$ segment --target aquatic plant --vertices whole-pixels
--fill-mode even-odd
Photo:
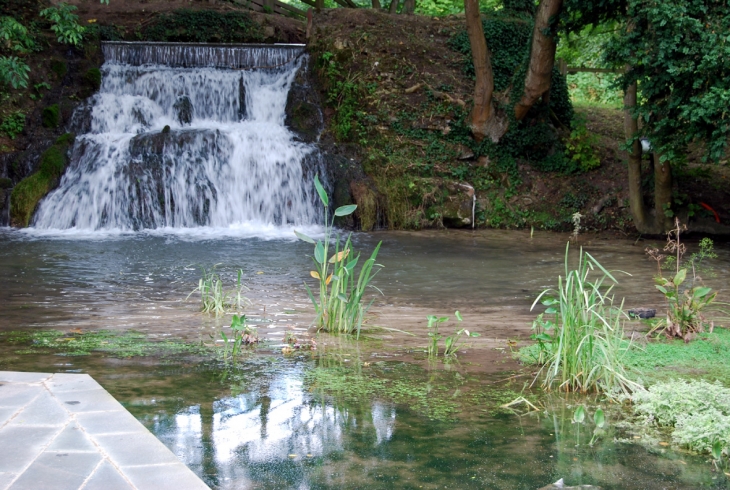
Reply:
[[[316,269],[309,273],[319,284],[319,297],[316,298],[306,282],[305,287],[317,313],[314,323],[320,330],[336,333],[356,334],[358,339],[364,318],[374,299],[365,305],[363,303],[365,292],[369,286],[382,293],[377,287],[369,285],[372,279],[382,266],[375,261],[382,242],[378,243],[371,255],[364,263],[356,279],[355,268],[360,258],[360,253],[355,254],[352,248],[351,233],[343,243],[339,234],[333,235],[335,218],[351,215],[355,210],[357,205],[341,206],[335,210],[331,220],[329,218],[329,199],[318,177],[315,175],[314,184],[320,200],[324,207],[325,229],[323,240],[317,241],[295,230],[298,238],[315,246],[313,260]],[[330,258],[329,253],[334,247],[334,253]]]
[[[224,290],[222,280],[215,270],[216,265],[210,270],[202,269],[202,276],[197,287],[187,296],[186,300],[196,292],[200,292],[201,298],[201,312],[208,314],[212,314],[216,316],[221,316],[227,312],[234,308],[240,310],[251,302],[242,294],[249,289],[243,284],[242,279],[243,271],[239,269],[237,276],[237,280],[235,289],[228,291]]]
[[[668,256],[660,253],[657,248],[647,248],[646,253],[657,262],[658,274],[655,278],[656,287],[665,297],[668,306],[666,319],[659,323],[652,331],[664,332],[669,337],[681,337],[687,342],[698,333],[703,331],[706,319],[702,313],[704,309],[715,301],[718,292],[712,292],[711,288],[704,286],[698,272],[706,269],[705,260],[716,257],[713,251],[713,241],[707,238],[703,239],[700,243],[700,251],[691,255],[689,260],[684,264],[682,260],[686,250],[685,244],[681,242],[681,234],[687,227],[680,225],[679,219],[675,219],[675,228],[667,234],[667,244],[663,251],[673,255]],[[662,262],[668,263],[675,268],[673,277],[665,278],[662,273]],[[691,273],[687,282],[689,270]]]
[[[665,427],[673,427],[672,438],[676,444],[698,452],[712,454],[716,460],[730,456],[730,390],[719,383],[712,383],[702,380],[697,381],[673,380],[651,386],[648,390],[635,393],[631,396],[634,412],[644,417],[646,422]]]
[[[241,352],[242,346],[248,346],[257,344],[259,341],[256,328],[246,323],[246,315],[233,315],[230,326],[232,334],[232,338],[230,340],[223,330],[221,332],[221,336],[224,342],[224,357],[227,357],[229,343],[232,342],[232,357],[236,357]]]
[[[618,391],[626,393],[642,389],[639,384],[629,379],[624,367],[624,357],[631,344],[624,339],[623,319],[629,318],[623,310],[623,300],[619,306],[615,306],[611,291],[617,281],[598,261],[581,248],[577,270],[569,270],[569,242],[565,254],[565,277],[558,276],[558,290],[546,289],[536,299],[531,308],[540,302],[548,308],[533,322],[533,339],[537,340],[539,351],[538,363],[542,365],[535,379],[543,375],[543,388],[580,392],[598,391],[612,394]],[[596,268],[602,275],[595,280],[589,280],[589,276]],[[553,315],[554,321],[546,319],[545,315]],[[614,283],[609,286],[605,285],[606,280]]]
[[[428,323],[427,327],[428,331],[429,343],[427,347],[427,356],[432,360],[438,357],[439,346],[439,341],[442,337],[439,331],[439,325],[448,321],[450,317],[437,317],[430,314],[427,318]],[[449,360],[455,358],[457,352],[463,341],[461,336],[472,337],[478,337],[479,333],[471,332],[465,328],[461,328],[452,335],[444,338],[444,359]],[[455,311],[455,316],[459,324],[462,322],[462,317],[459,311]]]

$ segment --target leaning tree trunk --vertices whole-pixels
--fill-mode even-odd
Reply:
[[[404,0],[402,12],[403,14],[410,15],[414,14],[415,8],[415,0]]]
[[[660,162],[660,154],[654,152],[654,173],[655,187],[654,191],[655,205],[655,215],[658,231],[662,233],[672,229],[672,217],[667,215],[667,211],[671,211],[672,197],[672,188],[673,184],[672,179],[671,165],[668,161]]]
[[[389,13],[391,14],[395,14],[397,13],[397,9],[399,4],[399,0],[391,0],[389,8]]]
[[[551,23],[559,12],[562,6],[562,0],[541,0],[535,19],[529,65],[524,86],[524,91],[520,100],[515,106],[515,119],[519,121],[523,119],[531,107],[550,89],[552,73],[555,60],[556,44],[554,35],[549,35]]]
[[[379,0],[371,0],[371,4],[373,9],[381,9],[381,5]]]
[[[631,110],[636,106],[637,98],[637,86],[635,82],[627,88],[624,97],[624,104],[625,108],[624,119],[624,129],[627,142],[631,141],[631,145],[628,154],[628,163],[629,197],[630,208],[636,229],[641,233],[656,233],[654,223],[649,223],[647,212],[644,204],[641,181],[642,148],[641,143],[637,137],[638,131],[638,123],[631,113]]]

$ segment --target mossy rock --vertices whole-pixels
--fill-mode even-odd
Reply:
[[[68,70],[67,64],[63,61],[59,60],[51,60],[50,67],[52,72],[55,73],[58,78],[61,79],[64,77]]]
[[[42,124],[44,127],[53,129],[58,127],[60,123],[60,109],[58,104],[54,104],[43,109],[42,114]]]
[[[17,227],[25,227],[29,226],[32,215],[37,205],[44,196],[51,190],[54,178],[45,175],[41,172],[36,172],[18,183],[14,188],[11,195],[10,218],[10,225]]]
[[[86,81],[93,90],[98,90],[101,86],[102,74],[99,68],[94,67],[87,70],[84,76]]]
[[[75,134],[71,133],[65,133],[57,138],[54,144],[56,145],[60,145],[69,146],[75,141]]]
[[[40,173],[51,178],[56,178],[60,176],[65,168],[66,164],[66,158],[64,153],[59,145],[52,146],[42,154],[40,162]]]

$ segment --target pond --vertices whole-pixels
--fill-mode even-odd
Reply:
[[[374,303],[365,340],[357,341],[308,332],[313,313],[302,283],[309,280],[311,245],[282,238],[282,230],[273,231],[268,239],[231,235],[224,237],[199,234],[54,235],[4,230],[0,232],[0,272],[4,279],[0,300],[3,331],[39,329],[136,331],[154,339],[179,339],[215,346],[221,329],[231,321],[200,315],[196,296],[185,299],[200,279],[200,267],[216,267],[230,287],[241,268],[252,304],[246,311],[266,342],[236,359],[196,354],[122,358],[100,353],[75,358],[41,351],[23,355],[17,345],[0,340],[0,369],[90,373],[212,488],[477,488],[536,489],[564,477],[567,485],[587,484],[610,488],[728,488],[728,482],[705,458],[674,450],[614,425],[618,414],[607,410],[609,429],[590,447],[592,428],[570,423],[576,400],[555,400],[531,414],[499,407],[523,394],[535,402],[541,394],[524,386],[532,380],[512,359],[508,340],[523,341],[530,336],[531,303],[541,290],[554,285],[562,270],[567,235],[506,231],[385,232],[355,235],[356,249],[366,252],[383,240],[379,261],[384,267],[374,282],[385,294]],[[627,271],[632,276],[618,275],[617,297],[626,297],[626,306],[662,307],[651,280],[655,265],[643,255],[648,242],[585,236],[578,242],[609,269]],[[459,352],[458,363],[429,365],[424,358],[426,314],[452,316],[459,309],[467,327],[482,335]],[[316,337],[318,350],[282,356],[281,343],[286,331]],[[706,281],[727,295],[730,248],[718,243],[717,276]],[[595,401],[583,401],[591,414]],[[626,328],[643,328],[637,321]]]

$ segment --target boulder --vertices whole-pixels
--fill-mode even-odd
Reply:
[[[319,94],[312,79],[309,57],[305,57],[302,62],[289,91],[285,111],[285,124],[296,136],[298,140],[308,143],[317,141],[323,128],[323,115],[320,106]]]

